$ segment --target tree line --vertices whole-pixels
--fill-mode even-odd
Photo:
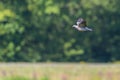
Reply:
[[[120,42],[119,44],[120,38],[120,26],[119,28],[120,22],[120,12],[119,7],[120,1],[118,0],[90,0],[92,1],[84,0],[58,0],[60,1],[52,0],[1,0],[0,3],[0,61],[3,62],[16,62],[20,61],[31,62],[45,62],[49,61],[62,62],[78,62],[82,61],[89,62],[108,62],[119,61],[120,59],[120,53],[119,55],[120,49]],[[71,27],[73,26],[72,25],[76,23],[76,20],[80,17],[85,18],[89,27],[93,28],[93,32],[80,32]]]

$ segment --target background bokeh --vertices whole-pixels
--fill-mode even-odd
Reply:
[[[0,0],[0,61],[3,62],[53,62],[51,61],[58,62],[81,62],[79,61],[86,62],[112,62],[119,61],[120,59],[120,4],[120,0],[67,0]],[[73,26],[72,25],[76,23],[76,21],[80,16],[86,20],[89,27],[93,28],[93,32],[80,32],[71,27]]]

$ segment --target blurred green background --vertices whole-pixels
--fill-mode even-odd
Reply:
[[[87,62],[110,62],[119,61],[120,59],[120,9],[120,0],[67,0],[0,0],[0,61],[3,62],[53,62],[82,62],[80,61]],[[80,32],[71,27],[73,26],[72,25],[76,23],[76,20],[80,17],[82,17],[86,19],[89,27],[93,28],[94,32]]]

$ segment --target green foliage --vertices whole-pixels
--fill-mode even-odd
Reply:
[[[14,76],[12,77],[7,77],[1,79],[3,80],[28,80],[30,79],[22,76]]]
[[[12,1],[14,0],[1,0],[0,3],[0,61],[27,61],[31,62],[46,61],[81,61],[79,60],[90,62],[104,62],[115,61],[120,60],[119,50],[120,44],[118,43],[120,40],[119,34],[120,36],[119,27],[120,23],[119,16],[120,15],[119,6],[120,1],[118,0],[112,0],[114,1],[109,0],[105,1],[106,0],[90,0],[92,1],[84,0],[78,0],[72,1],[74,0],[66,1],[62,0],[58,1],[52,0],[23,0],[25,1],[18,0]],[[88,26],[92,27],[95,30],[92,32],[79,32],[74,30],[71,26],[75,24],[76,20],[78,17],[82,17],[86,19],[88,23]]]
[[[48,76],[44,76],[41,80],[49,80],[49,77]]]

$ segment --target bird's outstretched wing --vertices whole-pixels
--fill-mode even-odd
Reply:
[[[81,27],[83,27],[87,26],[86,22],[83,18],[79,18],[77,21],[77,25]]]

